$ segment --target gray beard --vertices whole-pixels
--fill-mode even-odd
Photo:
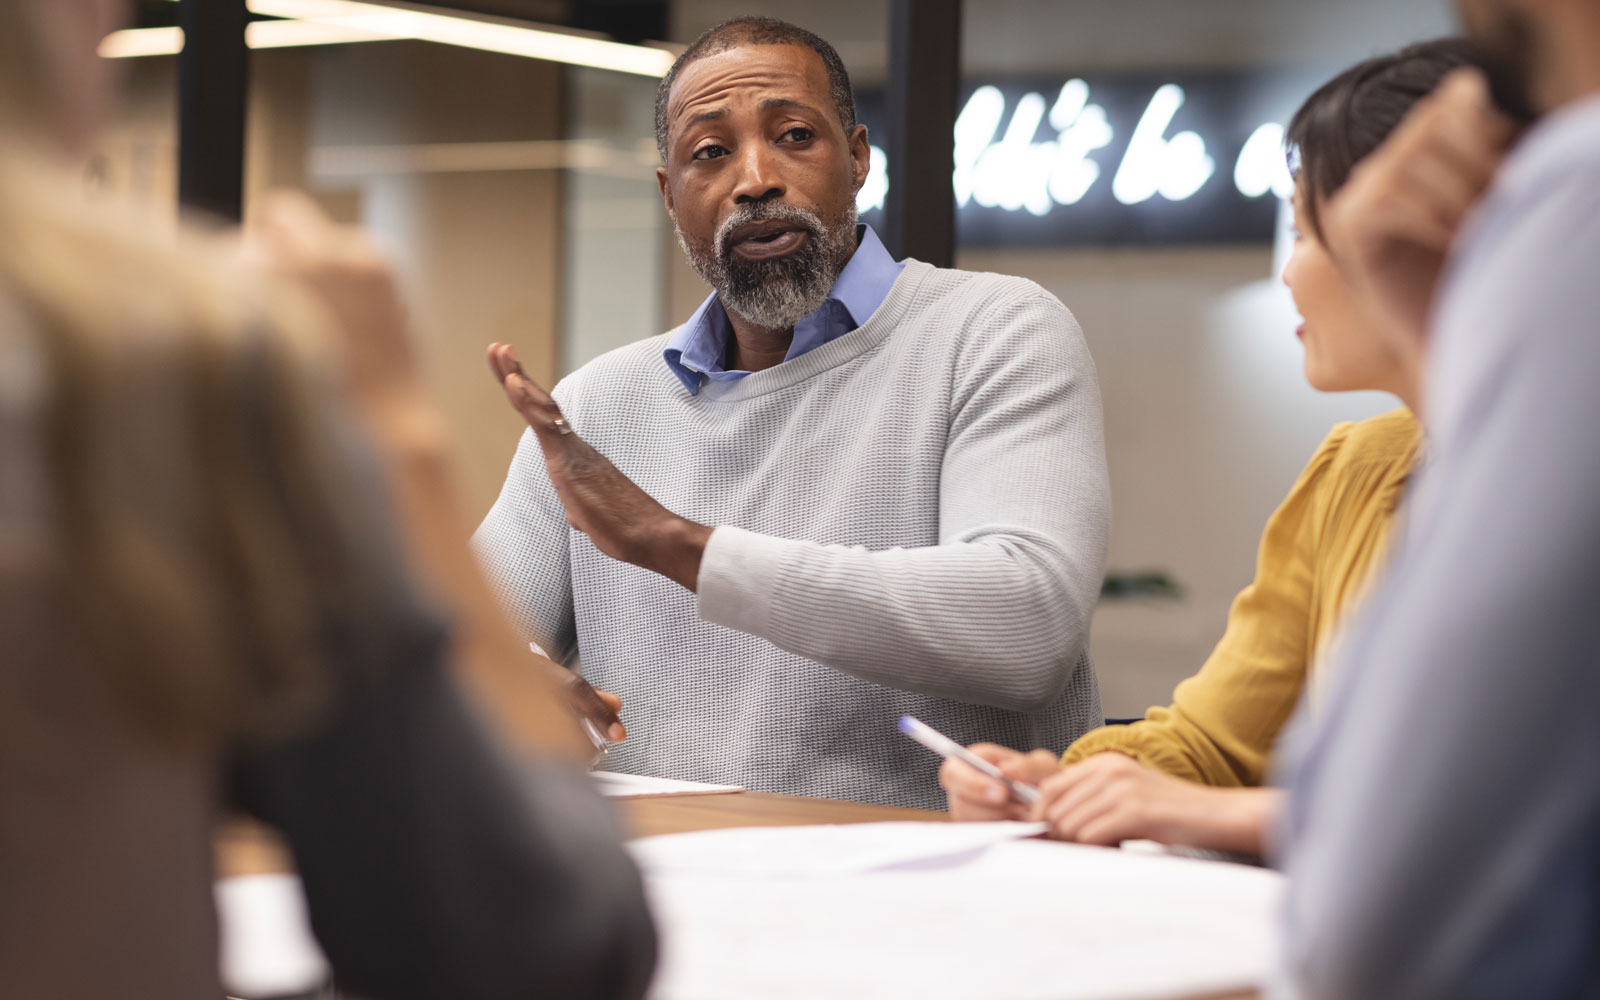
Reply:
[[[829,227],[817,214],[777,202],[741,205],[722,225],[711,243],[691,243],[675,223],[675,235],[694,269],[717,293],[724,308],[756,326],[768,330],[787,330],[821,307],[856,247],[857,212],[852,200],[840,221]],[[734,228],[750,222],[772,219],[790,222],[803,226],[809,237],[801,248],[785,256],[762,260],[750,260],[733,254],[727,238]]]

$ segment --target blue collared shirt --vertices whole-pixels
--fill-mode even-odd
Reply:
[[[858,328],[880,307],[905,265],[893,259],[869,225],[858,226],[858,247],[820,308],[797,323],[784,361],[792,360]],[[750,371],[724,369],[727,342],[733,334],[731,323],[715,292],[703,302],[688,322],[671,338],[663,353],[667,366],[691,394],[697,394],[704,378],[728,382],[748,376]]]

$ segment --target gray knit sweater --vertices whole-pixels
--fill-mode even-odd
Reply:
[[[936,758],[895,731],[896,716],[910,712],[959,741],[1060,749],[1101,721],[1096,680],[1087,656],[1089,622],[1101,583],[1109,528],[1109,501],[1098,381],[1080,329],[1062,303],[1026,279],[941,269],[909,260],[885,301],[862,327],[791,361],[690,395],[662,362],[665,334],[609,353],[562,381],[554,393],[575,429],[666,508],[715,527],[694,594],[648,571],[609,559],[568,526],[531,433],[520,444],[501,496],[476,534],[476,545],[518,626],[556,658],[576,663],[594,685],[621,695],[630,737],[607,765],[627,772],[742,785],[759,790],[942,809]]]

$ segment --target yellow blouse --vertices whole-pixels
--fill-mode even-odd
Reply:
[[[1062,764],[1071,764],[1103,751],[1125,752],[1147,766],[1211,786],[1261,785],[1276,737],[1299,700],[1313,664],[1344,613],[1361,594],[1382,553],[1408,475],[1418,456],[1422,440],[1420,424],[1403,408],[1359,423],[1340,424],[1330,432],[1266,527],[1260,545],[1256,578],[1234,599],[1225,634],[1198,673],[1177,685],[1172,706],[1151,708],[1143,720],[1129,725],[1104,727],[1085,734],[1066,751]]]

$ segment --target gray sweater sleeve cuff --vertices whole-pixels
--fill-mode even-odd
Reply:
[[[800,543],[724,525],[714,529],[703,554],[697,584],[699,614],[704,620],[749,634],[766,637],[780,569],[791,548]]]

